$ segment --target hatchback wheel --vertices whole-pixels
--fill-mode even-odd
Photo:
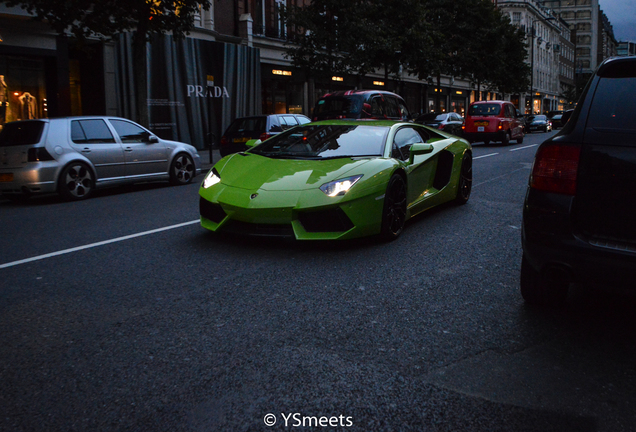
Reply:
[[[189,184],[192,180],[194,178],[195,170],[194,162],[190,156],[184,153],[179,153],[174,159],[171,165],[170,172],[170,180],[173,185],[182,185]]]
[[[81,200],[86,199],[91,196],[94,188],[94,180],[93,175],[89,167],[85,163],[77,161],[70,164],[63,169],[58,182],[58,192],[64,199],[71,200]]]

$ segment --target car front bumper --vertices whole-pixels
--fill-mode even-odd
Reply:
[[[380,230],[384,200],[384,190],[370,190],[359,198],[347,200],[342,197],[328,197],[318,189],[299,191],[253,191],[225,186],[208,189],[200,188],[200,205],[201,225],[210,231],[259,236],[290,237],[300,240],[322,240],[345,239],[377,234]]]

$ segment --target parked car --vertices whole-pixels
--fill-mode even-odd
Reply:
[[[466,203],[470,196],[472,181],[472,151],[468,142],[455,136],[410,122],[349,120],[332,120],[307,124],[280,134],[256,145],[241,155],[231,155],[219,161],[206,176],[200,189],[201,226],[211,231],[248,235],[285,236],[303,240],[347,239],[378,234],[386,240],[395,239],[402,233],[406,220],[419,213],[446,202]]]
[[[411,117],[406,104],[403,98],[397,94],[385,91],[373,90],[352,90],[350,91],[340,91],[327,94],[318,100],[314,109],[312,117],[312,121],[317,121],[331,119],[376,119],[409,120]]]
[[[636,225],[633,218],[636,205],[636,139],[636,98],[625,96],[636,94],[636,57],[608,59],[601,64],[591,78],[569,120],[557,135],[547,140],[538,148],[530,178],[523,211],[522,240],[523,253],[520,278],[521,293],[526,302],[534,304],[564,304],[571,282],[589,282],[634,289],[634,272],[636,268]]]
[[[527,122],[526,128],[528,133],[536,131],[541,131],[545,132],[552,131],[552,123],[546,115],[536,115],[528,117]]]
[[[428,113],[421,115],[414,120],[417,123],[432,127],[457,136],[461,136],[463,131],[462,127],[464,123],[464,119],[458,114],[454,112],[446,113],[436,113]]]
[[[559,129],[563,126],[561,122],[561,120],[563,116],[563,114],[555,114],[550,120],[552,124],[552,128],[555,129]]]
[[[219,150],[222,157],[235,153],[247,150],[245,143],[250,140],[255,139],[259,139],[263,141],[289,128],[308,123],[311,121],[308,117],[300,114],[272,114],[256,116],[241,117],[234,120],[228,127],[221,138]]]
[[[477,101],[472,103],[468,109],[464,125],[463,136],[471,142],[483,142],[487,145],[492,141],[500,142],[504,145],[508,145],[511,140],[516,140],[520,145],[523,141],[524,135],[523,124],[516,108],[512,103],[505,101],[492,100],[490,101]]]
[[[18,121],[5,124],[0,134],[0,192],[9,198],[34,194],[57,192],[67,200],[81,200],[91,196],[95,188],[152,180],[168,180],[176,185],[188,184],[201,170],[200,158],[196,149],[189,144],[161,139],[143,127],[125,118],[96,116],[92,117],[71,117]]]

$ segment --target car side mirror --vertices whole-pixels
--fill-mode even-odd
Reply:
[[[154,144],[159,142],[159,141],[158,137],[154,135],[150,135],[148,138],[148,143]]]
[[[410,151],[409,163],[413,164],[414,160],[414,157],[417,155],[432,153],[434,149],[433,145],[424,143],[416,143],[411,146]]]
[[[262,142],[260,139],[251,139],[253,140],[249,140],[244,144],[249,148],[250,148],[254,147]]]

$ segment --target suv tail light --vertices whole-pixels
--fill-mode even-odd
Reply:
[[[34,148],[29,148],[27,154],[28,158],[28,162],[47,161],[55,160],[44,147],[36,147]]]
[[[540,147],[535,158],[530,182],[530,186],[534,189],[573,196],[576,192],[577,174],[579,164],[581,147],[577,145],[562,145],[551,143]]]

